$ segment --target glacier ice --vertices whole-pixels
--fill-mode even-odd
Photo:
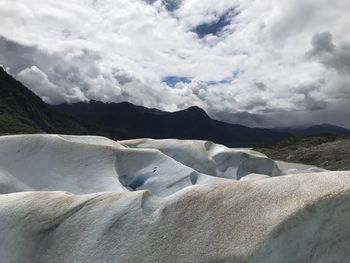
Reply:
[[[248,149],[231,149],[205,141],[159,140],[143,139],[116,142],[103,137],[55,135],[18,135],[0,137],[0,262],[13,263],[32,262],[36,263],[49,262],[222,262],[244,263],[349,262],[350,254],[350,172],[332,172],[308,166],[273,161],[262,154]]]
[[[274,161],[257,152],[243,149],[230,149],[223,146],[204,141],[154,140],[139,140],[115,142],[106,138],[93,136],[43,135],[0,136],[0,177],[1,193],[11,192],[11,188],[15,187],[16,191],[26,191],[30,189],[38,191],[67,191],[77,194],[84,194],[109,191],[124,192],[122,191],[150,190],[154,195],[164,196],[172,194],[186,187],[193,185],[212,183],[218,183],[230,180],[237,180],[250,174],[262,174],[268,176],[277,176],[282,173]]]

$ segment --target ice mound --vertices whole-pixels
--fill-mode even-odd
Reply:
[[[231,149],[205,141],[153,140],[139,140],[116,142],[106,138],[93,136],[41,135],[20,135],[16,136],[0,136],[0,193],[6,193],[33,190],[38,191],[67,191],[77,194],[84,194],[109,191],[120,192],[142,190],[148,190],[159,196],[164,196],[172,194],[186,187],[193,185],[224,182],[229,180],[250,179],[249,174],[260,174],[266,177],[277,176],[282,174],[275,162],[264,155],[250,150],[240,149]]]
[[[121,144],[130,148],[145,149],[157,149],[166,155],[185,165],[190,167],[199,172],[213,176],[231,179],[238,179],[251,173],[256,173],[271,176],[277,176],[281,174],[281,172],[274,161],[262,154],[248,149],[230,149],[224,146],[215,144],[208,141],[182,140],[176,140],[172,139],[164,140],[138,139],[136,140],[122,141]]]
[[[286,263],[315,262],[319,263],[340,262],[349,262],[350,222],[350,172],[329,172],[304,175],[285,176],[262,180],[234,183],[212,184],[188,187],[168,197],[157,197],[146,191],[119,193],[100,193],[78,196],[62,192],[35,192],[0,195],[0,246],[1,262],[45,262],[58,263],[65,262],[100,263],[125,262],[217,262]]]
[[[11,188],[14,183],[17,187],[17,191],[27,191],[27,188],[38,191],[43,190],[53,191],[58,190],[67,191],[78,194],[106,191],[127,191],[123,185],[118,181],[115,169],[115,163],[116,157],[112,150],[114,147],[89,143],[78,143],[73,140],[67,140],[63,137],[55,135],[20,135],[18,136],[6,136],[0,137],[0,180],[2,193],[10,192]],[[5,175],[8,180],[3,180]]]

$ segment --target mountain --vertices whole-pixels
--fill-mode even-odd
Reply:
[[[36,133],[63,133],[86,134],[90,132],[87,126],[63,114],[56,111],[44,102],[37,96],[27,88],[11,76],[0,66],[0,134]]]
[[[116,103],[107,103],[92,101],[88,103],[83,102],[71,104],[64,104],[55,106],[56,110],[80,120],[87,122],[91,122],[109,131],[113,134],[118,134],[117,139],[149,138],[160,139],[170,138],[183,139],[208,140],[231,147],[260,145],[266,143],[275,141],[289,136],[289,134],[260,128],[250,128],[236,124],[231,124],[211,119],[204,110],[198,107],[191,107],[187,109],[175,112],[167,112],[134,105],[128,102]]]
[[[151,138],[160,139],[170,138],[183,139],[208,140],[231,147],[242,146],[253,146],[272,142],[289,136],[289,134],[260,128],[250,128],[240,125],[226,123],[211,119],[204,110],[194,106],[178,112],[167,112],[134,105],[126,102],[120,103],[106,103],[93,101],[89,103],[64,104],[56,106],[51,106],[43,102],[40,98],[0,67],[0,134],[46,133],[103,135],[113,139]]]
[[[297,135],[309,136],[310,135],[330,134],[337,135],[350,134],[350,130],[345,128],[333,125],[327,124],[319,124],[321,125],[317,125],[311,126],[302,130],[297,133]]]
[[[285,127],[272,129],[275,131],[287,133],[289,133],[295,136],[309,136],[326,134],[335,135],[343,135],[350,134],[350,130],[345,128],[333,125],[327,124],[321,124],[319,125],[305,126]]]

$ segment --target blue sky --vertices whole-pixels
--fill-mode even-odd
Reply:
[[[186,77],[174,76],[168,76],[164,78],[163,79],[163,80],[167,85],[171,87],[175,87],[177,85],[175,84],[182,83],[191,83],[191,78]]]
[[[213,21],[212,21],[197,25],[193,30],[198,36],[200,38],[202,38],[208,35],[212,35],[217,36],[221,34],[225,28],[226,27],[230,25],[234,16],[240,14],[235,12],[235,8],[227,11],[220,15]]]

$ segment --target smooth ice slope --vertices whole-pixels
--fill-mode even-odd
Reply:
[[[0,137],[0,167],[1,189],[2,193],[13,192],[12,187],[17,186],[17,191],[38,190],[57,190],[68,191],[79,194],[106,191],[126,191],[125,187],[116,179],[115,164],[116,157],[111,147],[83,143],[75,143],[74,140],[67,140],[62,137],[55,135],[20,135],[18,136],[6,136]]]
[[[149,262],[174,262],[293,263],[313,262],[318,263],[338,263],[349,262],[350,254],[349,246],[350,242],[350,172],[329,172],[304,175],[285,176],[256,181],[195,186],[187,188],[173,195],[166,197],[156,197],[145,191],[126,193],[100,193],[82,196],[77,196],[61,192],[37,192],[0,195],[0,253],[2,262],[20,263],[29,261],[35,263],[49,262],[53,263],[70,262],[80,263]]]
[[[238,179],[251,173],[255,173],[264,174],[270,176],[276,176],[281,174],[275,162],[267,158],[263,154],[247,149],[230,149],[222,145],[218,145],[208,141],[182,140],[166,139],[168,140],[139,139],[134,140],[122,141],[120,143],[126,147],[142,149],[143,148],[150,149],[148,148],[158,149],[163,153],[187,166],[191,167],[199,172],[214,176],[232,179]]]

